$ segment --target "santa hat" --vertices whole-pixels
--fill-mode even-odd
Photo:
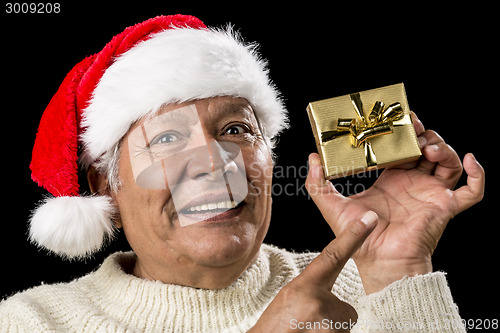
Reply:
[[[88,57],[79,63],[69,72],[44,112],[38,129],[31,162],[32,179],[49,191],[53,195],[42,202],[33,212],[30,223],[30,239],[39,246],[66,258],[84,258],[99,250],[106,239],[113,237],[114,228],[111,220],[114,208],[109,197],[101,195],[85,196],[79,193],[78,173],[79,161],[87,168],[116,145],[127,132],[132,124],[146,115],[156,112],[163,104],[176,103],[217,96],[233,96],[246,98],[252,106],[265,136],[270,140],[288,125],[286,111],[277,91],[269,79],[266,64],[258,55],[254,45],[245,45],[230,27],[224,30],[207,28],[197,17],[182,15],[172,15],[153,18],[128,28],[114,38],[100,52]]]

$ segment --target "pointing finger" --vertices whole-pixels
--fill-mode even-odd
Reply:
[[[367,211],[359,220],[350,222],[347,228],[320,253],[297,278],[298,280],[306,283],[315,284],[330,291],[335,281],[345,264],[360,247],[375,227],[378,220],[378,215],[372,211]]]

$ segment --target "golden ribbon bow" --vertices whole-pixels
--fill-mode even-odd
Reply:
[[[350,135],[350,140],[352,145],[357,148],[363,145],[365,150],[365,156],[368,167],[377,166],[377,161],[369,140],[374,137],[393,133],[393,121],[403,118],[403,109],[400,103],[396,102],[386,107],[384,103],[380,101],[376,101],[366,121],[363,111],[363,105],[359,93],[349,95],[355,111],[359,119],[351,118],[339,118],[337,121],[337,130],[326,131],[321,133],[321,141],[324,143],[344,135]]]

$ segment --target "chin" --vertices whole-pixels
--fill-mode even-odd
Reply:
[[[191,251],[196,260],[210,266],[217,267],[223,267],[241,260],[251,260],[263,241],[257,237],[258,233],[254,225],[248,223],[246,226],[241,225],[212,228],[199,228],[202,229],[208,229],[203,231],[203,235],[198,235],[198,240],[194,242],[195,248]]]

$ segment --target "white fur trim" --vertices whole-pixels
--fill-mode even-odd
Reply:
[[[177,28],[163,31],[140,43],[122,55],[107,69],[93,93],[93,97],[84,112],[82,139],[85,145],[85,157],[83,162],[88,165],[109,149],[125,135],[131,125],[144,116],[155,112],[164,104],[181,102],[217,96],[232,96],[246,98],[254,109],[266,137],[270,140],[287,127],[287,112],[277,90],[268,77],[267,63],[257,54],[255,45],[244,45],[231,28],[224,30]]]
[[[111,200],[108,196],[74,197],[65,196],[46,199],[40,206],[35,209],[30,221],[30,240],[37,245],[68,259],[79,258],[84,258],[101,249],[105,240],[112,238],[115,229],[111,220],[114,210]]]

